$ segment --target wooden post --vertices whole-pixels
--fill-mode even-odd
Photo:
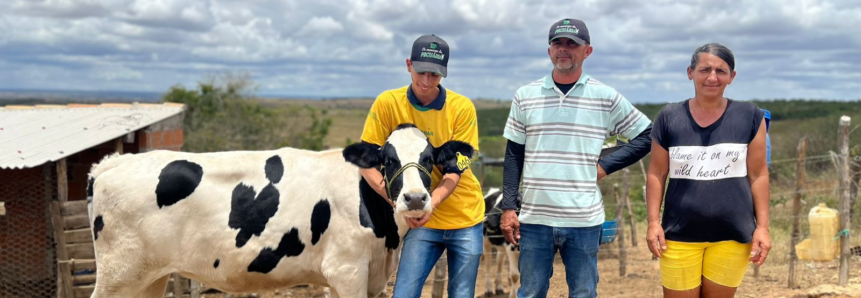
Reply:
[[[632,246],[637,247],[637,241],[635,221],[634,215],[632,209],[630,197],[630,186],[629,182],[630,178],[630,170],[626,167],[623,171],[623,192],[624,202],[627,208],[631,233]]]
[[[795,247],[799,242],[800,238],[799,225],[799,216],[801,209],[801,202],[803,195],[803,190],[806,179],[806,167],[805,167],[807,140],[806,138],[802,138],[799,142],[797,149],[796,183],[796,192],[792,206],[793,217],[790,244],[790,257],[789,264],[788,285],[790,289],[794,289],[796,287],[795,280],[795,264],[798,259]]]
[[[190,279],[190,298],[199,298],[201,297],[200,292],[200,283],[196,280],[192,279],[191,281]]]
[[[181,275],[177,273],[173,273],[173,294],[175,298],[181,298],[183,297],[184,289],[185,288],[183,284],[184,279]]]
[[[856,205],[858,190],[859,192],[859,184],[861,184],[861,145],[858,145],[850,150],[850,154],[849,158],[850,162],[850,181],[851,179],[850,188],[850,208],[849,219],[853,218],[854,214],[854,206]]]
[[[49,205],[54,235],[56,258],[58,262],[57,273],[58,293],[58,297],[74,298],[74,291],[71,279],[71,270],[68,263],[68,254],[66,246],[64,222],[61,211],[61,203],[54,201]]]
[[[56,164],[57,177],[58,195],[58,200],[61,202],[68,202],[68,182],[67,167],[67,163],[65,158],[59,160]]]
[[[436,264],[436,269],[435,269],[433,286],[432,291],[432,298],[442,298],[445,290],[446,280],[447,263],[445,258],[440,258]]]
[[[839,272],[838,283],[839,286],[845,286],[848,282],[850,250],[849,252],[850,210],[850,200],[849,187],[850,183],[849,168],[849,135],[851,118],[843,115],[840,119],[839,137],[840,163],[840,167],[839,171],[841,175],[840,185],[841,201],[842,208],[840,212],[841,226],[841,248]]]
[[[616,217],[617,225],[616,238],[618,239],[619,255],[619,275],[622,277],[626,276],[626,249],[625,245],[624,224],[624,200],[620,197],[618,184],[616,183],[614,186],[614,192],[616,200]]]
[[[71,278],[62,278],[57,282],[60,282],[63,288],[63,291],[66,298],[75,298],[75,294],[73,284]],[[58,261],[58,271],[63,273],[64,277],[71,276],[65,273],[71,272],[70,261]]]
[[[122,143],[123,137],[120,137],[114,140],[115,149],[115,152],[119,154],[123,154],[123,141]]]
[[[645,192],[646,186],[648,179],[647,172],[644,165],[644,163],[641,158],[639,161],[639,164],[640,166],[644,181],[643,190],[643,197],[644,203],[647,203],[647,200]]]

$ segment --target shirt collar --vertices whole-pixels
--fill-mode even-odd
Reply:
[[[439,95],[432,102],[425,106],[419,100],[415,95],[412,90],[412,85],[409,85],[407,92],[407,96],[410,103],[415,107],[421,111],[425,111],[431,109],[442,110],[446,100],[446,89],[441,85],[437,85],[440,90]]]
[[[555,85],[555,83],[553,79],[553,73],[551,72],[550,74],[544,77],[542,87],[546,89],[554,89]],[[582,72],[580,77],[576,83],[575,81],[575,89],[577,85],[585,84],[591,76],[587,74],[584,72]]]

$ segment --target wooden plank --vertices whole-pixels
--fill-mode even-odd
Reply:
[[[62,274],[61,278],[57,281],[60,282],[62,286],[65,293],[75,293],[73,291],[72,280],[69,273],[71,271],[69,262],[61,261],[58,264],[59,272],[63,273]],[[75,298],[70,295],[66,295],[66,298]]]
[[[96,264],[94,259],[76,259],[74,263],[72,265],[72,271],[87,270],[91,270],[95,271],[96,269]]]
[[[67,250],[69,258],[76,259],[94,259],[95,255],[94,256],[94,251],[92,243],[82,243],[80,244],[71,244],[67,245]]]
[[[77,201],[62,202],[62,216],[69,216],[88,215],[87,204],[86,200],[75,200]]]
[[[90,229],[84,228],[85,229],[68,230],[64,231],[66,244],[87,243],[93,243],[92,235]]]
[[[96,274],[82,274],[80,275],[73,275],[72,279],[74,284],[77,285],[83,285],[94,284],[96,280]]]
[[[55,201],[50,204],[51,217],[53,230],[54,234],[54,240],[56,244],[56,251],[58,260],[68,260],[67,250],[64,231],[65,224],[64,220],[60,214],[60,203]]]
[[[94,292],[94,285],[89,285],[85,286],[79,286],[74,288],[75,296],[75,298],[78,298],[91,297],[93,292]]]
[[[64,223],[65,229],[71,230],[75,229],[88,228],[90,227],[89,220],[88,216],[84,215],[74,216],[63,217],[63,221]]]

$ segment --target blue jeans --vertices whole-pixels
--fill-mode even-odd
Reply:
[[[420,297],[422,288],[430,272],[444,251],[447,251],[448,279],[448,296],[453,298],[462,297],[473,298],[480,259],[483,251],[483,223],[472,227],[452,230],[439,230],[422,227],[409,230],[404,240],[396,281],[394,288],[393,298],[415,298]]]
[[[520,229],[521,236],[520,243],[521,252],[519,262],[522,283],[517,295],[521,297],[546,297],[549,286],[549,281],[553,273],[553,265],[556,252],[559,251],[565,267],[567,284],[569,289],[569,297],[586,297],[593,298],[597,296],[597,285],[598,281],[597,258],[601,229],[601,225],[581,228],[559,228],[542,225],[528,224],[521,224]]]

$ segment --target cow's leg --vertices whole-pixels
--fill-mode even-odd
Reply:
[[[122,241],[118,241],[117,235],[108,234],[103,230],[101,235],[95,242],[96,263],[98,264],[96,285],[92,297],[96,298],[137,297],[163,278],[164,273],[160,273],[163,269],[164,260],[154,258],[138,235],[122,235]],[[134,227],[126,226],[119,222],[106,219],[105,230],[113,229],[113,231],[135,231]],[[164,293],[164,288],[167,282],[165,279],[162,286],[162,298]]]
[[[324,264],[324,274],[330,286],[330,297],[351,298],[368,297],[368,262],[351,261],[341,265],[329,264]],[[341,259],[344,261],[349,259]]]
[[[502,276],[503,276],[503,263],[506,259],[507,253],[503,251],[506,250],[504,244],[499,246],[493,246],[497,252],[496,262],[495,281],[496,286],[495,291],[495,295],[500,295],[504,293],[503,288]]]
[[[493,291],[492,268],[493,260],[493,247],[486,236],[484,239],[484,244],[483,248],[484,252],[482,257],[484,262],[485,280],[485,290],[484,297],[490,297],[494,294]],[[499,255],[496,256],[499,258]]]
[[[513,298],[517,297],[517,291],[520,286],[520,274],[518,265],[520,252],[518,248],[506,243],[505,248],[509,266],[510,293],[509,297]]]
[[[138,297],[145,298],[161,298],[165,296],[166,288],[170,278],[170,275],[166,275],[153,282],[148,286],[144,289]]]

